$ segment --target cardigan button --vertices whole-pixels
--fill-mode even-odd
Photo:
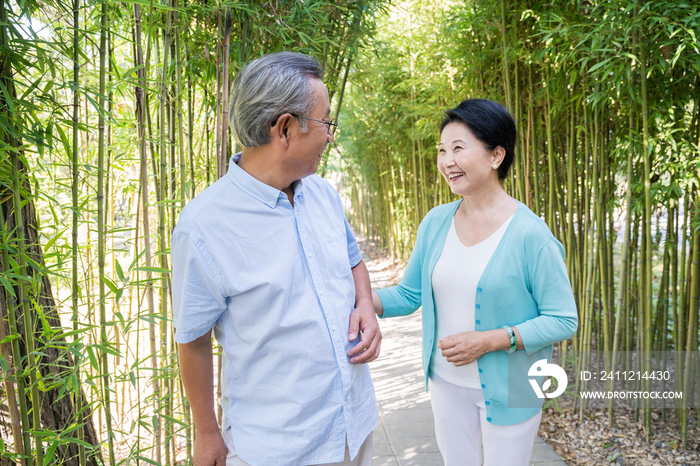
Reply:
[[[475,308],[478,309],[480,309],[480,305],[478,304],[476,304]]]
[[[487,417],[487,421],[490,422],[491,422],[492,418],[491,420],[491,417]]]
[[[490,405],[490,402],[489,401],[485,401],[485,405],[488,405],[486,406]]]
[[[485,384],[481,384],[482,389],[484,389],[486,387]]]
[[[475,323],[478,325],[481,323],[480,320],[476,320]]]
[[[477,292],[482,292],[482,288],[480,287],[478,287],[477,290]]]
[[[478,370],[479,373],[482,373],[483,371],[480,367]]]

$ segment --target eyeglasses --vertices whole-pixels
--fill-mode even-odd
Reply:
[[[289,114],[292,116],[298,118],[303,118],[309,120],[320,122],[326,125],[328,125],[328,133],[329,135],[333,135],[339,125],[337,119],[332,119],[329,121],[320,120],[307,117],[299,115],[292,113]]]

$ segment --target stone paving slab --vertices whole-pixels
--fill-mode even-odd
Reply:
[[[419,311],[408,317],[380,320],[383,337],[381,355],[379,359],[370,363],[379,409],[380,421],[374,432],[373,443],[374,451],[373,466],[444,466],[434,435],[434,423],[429,395],[425,390],[425,382],[421,366],[421,313]],[[565,462],[545,443],[538,437],[533,451],[532,466],[566,466]],[[386,274],[378,264],[364,257],[370,273],[373,289],[391,285]]]

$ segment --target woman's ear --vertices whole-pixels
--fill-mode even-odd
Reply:
[[[491,155],[492,159],[492,165],[499,166],[503,161],[505,157],[506,152],[504,148],[502,146],[498,146],[492,151]]]

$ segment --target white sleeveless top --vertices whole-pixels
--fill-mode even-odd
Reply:
[[[437,345],[439,339],[462,332],[475,330],[475,311],[476,289],[481,276],[504,234],[513,217],[511,215],[498,230],[485,240],[471,247],[464,246],[457,236],[453,219],[440,257],[433,271],[432,282],[436,313],[437,335],[430,364],[430,371],[446,381],[458,386],[482,389],[476,361],[464,366],[456,367],[444,357]]]

